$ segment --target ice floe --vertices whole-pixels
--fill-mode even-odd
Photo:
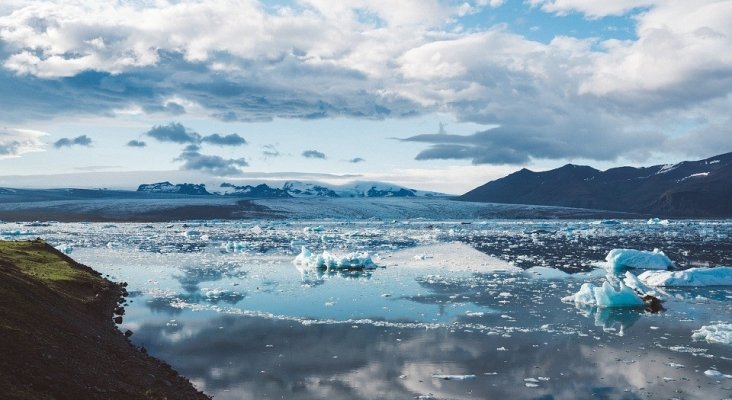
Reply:
[[[728,286],[732,285],[732,267],[715,267],[711,268],[693,268],[681,271],[646,271],[639,275],[638,279],[649,286],[672,287],[682,286],[689,287],[712,286]]]
[[[324,251],[320,254],[314,254],[303,245],[301,251],[293,261],[294,265],[311,268],[332,269],[375,269],[377,266],[370,256],[368,252],[354,252],[339,256],[333,255],[327,251]]]
[[[477,375],[471,374],[460,375],[440,374],[433,374],[432,377],[436,379],[451,380],[464,380],[475,379]]]
[[[599,307],[639,307],[644,305],[644,301],[640,297],[632,288],[627,286],[622,282],[617,282],[617,289],[609,280],[605,280],[600,287],[596,286],[591,283],[584,283],[578,292],[571,296],[566,296],[562,301]]]
[[[521,269],[508,262],[498,258],[487,255],[466,244],[458,242],[449,242],[418,246],[383,255],[379,260],[380,264],[387,266],[396,266],[404,268],[422,268],[426,266],[442,268],[452,272],[521,272]]]
[[[655,249],[651,252],[647,251],[631,249],[612,249],[606,257],[607,265],[608,270],[617,272],[627,268],[648,269],[665,270],[673,266],[673,262],[659,249]]]
[[[692,339],[700,341],[704,340],[711,343],[717,343],[729,345],[732,345],[732,323],[720,323],[716,324],[703,326],[698,330],[693,331],[692,335]]]

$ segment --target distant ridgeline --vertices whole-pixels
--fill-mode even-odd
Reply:
[[[212,195],[206,189],[204,184],[189,184],[187,183],[174,185],[166,181],[167,182],[162,182],[150,184],[140,184],[136,192],[157,193],[169,193],[174,194],[197,195]]]
[[[194,195],[216,195],[257,198],[323,197],[338,198],[385,197],[422,197],[443,196],[439,193],[420,191],[386,183],[376,182],[356,182],[348,185],[330,186],[318,183],[311,183],[295,181],[285,182],[282,188],[270,186],[266,184],[238,186],[230,183],[222,183],[218,192],[208,192],[204,184],[173,184],[166,182],[139,185],[137,192]]]
[[[687,161],[671,165],[658,165],[644,168],[622,167],[601,171],[588,166],[567,165],[550,171],[538,172],[523,169],[498,180],[489,182],[462,195],[458,199],[468,201],[574,207],[652,214],[657,216],[680,217],[732,217],[732,152],[698,161]]]

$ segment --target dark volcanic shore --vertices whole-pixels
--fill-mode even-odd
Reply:
[[[188,380],[182,377],[167,364],[148,355],[131,344],[115,326],[112,317],[124,292],[121,285],[106,280],[95,271],[74,261],[41,240],[17,242],[0,242],[0,392],[5,399],[202,399],[209,398],[196,390]]]

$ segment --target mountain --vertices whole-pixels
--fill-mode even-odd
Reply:
[[[320,197],[337,198],[363,198],[386,197],[422,197],[445,196],[442,194],[433,192],[421,191],[387,183],[379,182],[355,182],[343,185],[329,185],[317,182],[285,181],[281,188],[265,184],[238,186],[228,183],[221,183],[222,194],[226,195],[246,197],[269,198],[295,197],[300,198]]]
[[[227,190],[222,194],[230,196],[250,197],[257,198],[287,198],[292,197],[287,191],[282,189],[269,187],[267,184],[260,184],[255,186],[249,185],[238,186],[224,182],[219,186]]]
[[[421,191],[383,182],[365,182],[359,181],[343,185],[327,185],[320,183],[312,183],[296,181],[289,181],[284,184],[283,188],[294,197],[334,197],[349,198],[372,197],[423,197],[440,196],[440,193]]]
[[[457,199],[468,201],[574,207],[641,213],[671,217],[732,217],[732,152],[698,161],[685,161],[680,163],[639,168],[622,167],[601,171],[587,166],[567,165],[550,171],[538,172],[523,169],[498,180],[489,182],[462,195]]]
[[[148,184],[140,184],[136,192],[153,193],[182,194],[185,195],[212,195],[206,189],[204,184],[192,184],[186,183],[174,185],[167,181],[163,182]]]

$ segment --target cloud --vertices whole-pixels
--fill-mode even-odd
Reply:
[[[319,151],[315,150],[307,150],[303,152],[302,151],[302,156],[306,158],[326,159],[326,155],[323,153]]]
[[[131,147],[146,147],[146,142],[138,140],[129,140],[131,141],[127,142],[126,146]]]
[[[218,134],[214,134],[206,136],[201,139],[201,142],[224,146],[239,146],[247,144],[247,141],[236,133],[234,133],[227,135],[223,136]]]
[[[31,152],[43,151],[44,144],[41,140],[42,137],[47,135],[47,133],[39,131],[23,129],[17,129],[0,127],[0,159],[17,157],[23,154]]]
[[[575,12],[590,19],[621,15],[633,24],[634,36],[623,40],[598,37],[584,38],[559,35],[543,43],[512,32],[508,25],[473,26],[460,19],[485,7],[500,7],[503,1],[480,0],[469,2],[412,1],[384,2],[307,0],[276,9],[256,1],[166,2],[101,2],[94,4],[48,0],[42,8],[32,1],[7,4],[0,19],[0,121],[43,120],[61,115],[88,115],[112,117],[127,109],[178,114],[190,109],[223,121],[267,121],[283,118],[309,119],[339,117],[370,119],[398,118],[434,113],[448,114],[455,121],[483,124],[486,132],[471,136],[467,143],[457,138],[426,138],[419,159],[458,158],[479,162],[517,163],[527,159],[574,157],[602,160],[668,151],[675,137],[710,130],[732,105],[732,7],[728,1],[641,0],[633,1],[531,0],[529,6],[551,18]],[[183,144],[200,144],[204,137],[185,130],[181,136],[161,136],[167,141]],[[239,23],[224,23],[234,14],[241,16]],[[687,121],[703,121],[689,128]]]
[[[265,159],[270,158],[278,157],[281,155],[279,151],[275,145],[271,144],[269,144],[262,146],[263,151],[262,152],[262,153],[265,158]]]
[[[348,162],[353,163],[358,163],[365,162],[366,160],[360,157],[356,157],[349,160],[348,161]]]
[[[186,128],[181,124],[176,122],[172,122],[167,125],[156,125],[144,134],[162,142],[169,142],[181,144],[195,144],[200,142],[201,138],[199,134]]]
[[[239,146],[247,144],[246,140],[238,134],[234,133],[227,135],[214,134],[203,136],[177,122],[172,122],[166,125],[161,125],[155,126],[144,134],[160,141],[199,146],[204,143],[207,143],[222,146]],[[130,141],[128,146],[133,142],[138,141]],[[138,147],[143,147],[138,145],[132,145]]]
[[[54,142],[53,146],[58,149],[63,147],[80,146],[89,147],[92,143],[92,139],[86,135],[82,135],[74,138],[62,138]]]
[[[198,171],[217,176],[226,176],[237,175],[242,173],[241,167],[245,167],[249,165],[244,158],[234,159],[225,159],[219,156],[213,155],[205,155],[200,153],[198,147],[194,145],[186,148],[174,161],[183,161],[183,165],[179,169]]]

